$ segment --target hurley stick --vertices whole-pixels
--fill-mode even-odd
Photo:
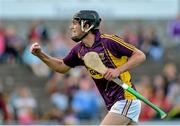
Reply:
[[[96,52],[90,52],[86,53],[86,54],[83,59],[85,64],[86,64],[86,66],[94,70],[103,75],[106,73],[107,69],[108,68],[104,65],[99,56]],[[132,88],[125,83],[123,82],[117,77],[118,78],[113,79],[112,81],[119,85],[120,86],[125,90],[126,90],[135,96],[139,99],[144,102],[155,110],[160,114],[161,119],[164,119],[167,115],[166,113],[159,108],[144,97]]]

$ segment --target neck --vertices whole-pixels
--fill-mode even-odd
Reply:
[[[95,35],[91,33],[89,33],[82,41],[85,45],[87,47],[92,47],[93,44],[95,40]]]

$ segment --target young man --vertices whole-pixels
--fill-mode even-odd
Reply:
[[[139,100],[134,96],[129,93],[119,86],[112,81],[111,80],[112,78],[119,77],[122,81],[126,83],[133,88],[135,88],[131,81],[131,76],[129,72],[130,69],[138,65],[144,61],[145,57],[144,53],[139,50],[133,46],[125,42],[119,37],[114,35],[100,34],[99,27],[101,20],[97,12],[89,10],[83,10],[75,14],[72,20],[71,27],[70,25],[72,40],[78,42],[76,46],[72,48],[71,52],[63,59],[54,58],[48,55],[42,51],[40,45],[37,43],[33,44],[31,48],[31,52],[38,57],[44,62],[51,68],[57,72],[64,73],[76,66],[85,66],[90,74],[103,98],[105,102],[106,106],[109,111],[101,123],[101,125],[115,125],[132,124],[136,124],[140,113],[140,109],[141,105]],[[84,65],[83,56],[90,51],[94,51],[98,53],[102,61],[108,68],[107,72],[103,76]]]

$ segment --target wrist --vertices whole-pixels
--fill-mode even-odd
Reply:
[[[41,51],[37,52],[37,55],[36,56],[40,58],[43,58],[44,57],[44,53]]]
[[[125,72],[125,71],[122,66],[117,68],[119,73],[120,74],[124,72]]]

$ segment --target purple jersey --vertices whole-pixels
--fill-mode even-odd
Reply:
[[[115,68],[120,66],[127,62],[129,56],[130,57],[131,56],[135,47],[125,42],[120,38],[117,36],[113,35],[101,34],[98,31],[96,34],[95,41],[92,47],[87,47],[81,42],[76,45],[71,51],[63,60],[65,64],[71,67],[80,66],[84,66],[86,67],[91,77],[92,77],[95,82],[98,89],[104,100],[108,110],[110,110],[111,107],[116,101],[124,99],[136,99],[136,97],[132,95],[121,87],[116,84],[112,81],[109,81],[103,78],[103,76],[95,71],[85,66],[84,61],[82,59],[84,55],[88,52],[93,51],[98,53],[103,63],[109,68]],[[127,72],[121,73],[119,77],[122,81],[126,83],[131,87],[135,89],[134,85],[131,82],[131,76],[128,70]]]

